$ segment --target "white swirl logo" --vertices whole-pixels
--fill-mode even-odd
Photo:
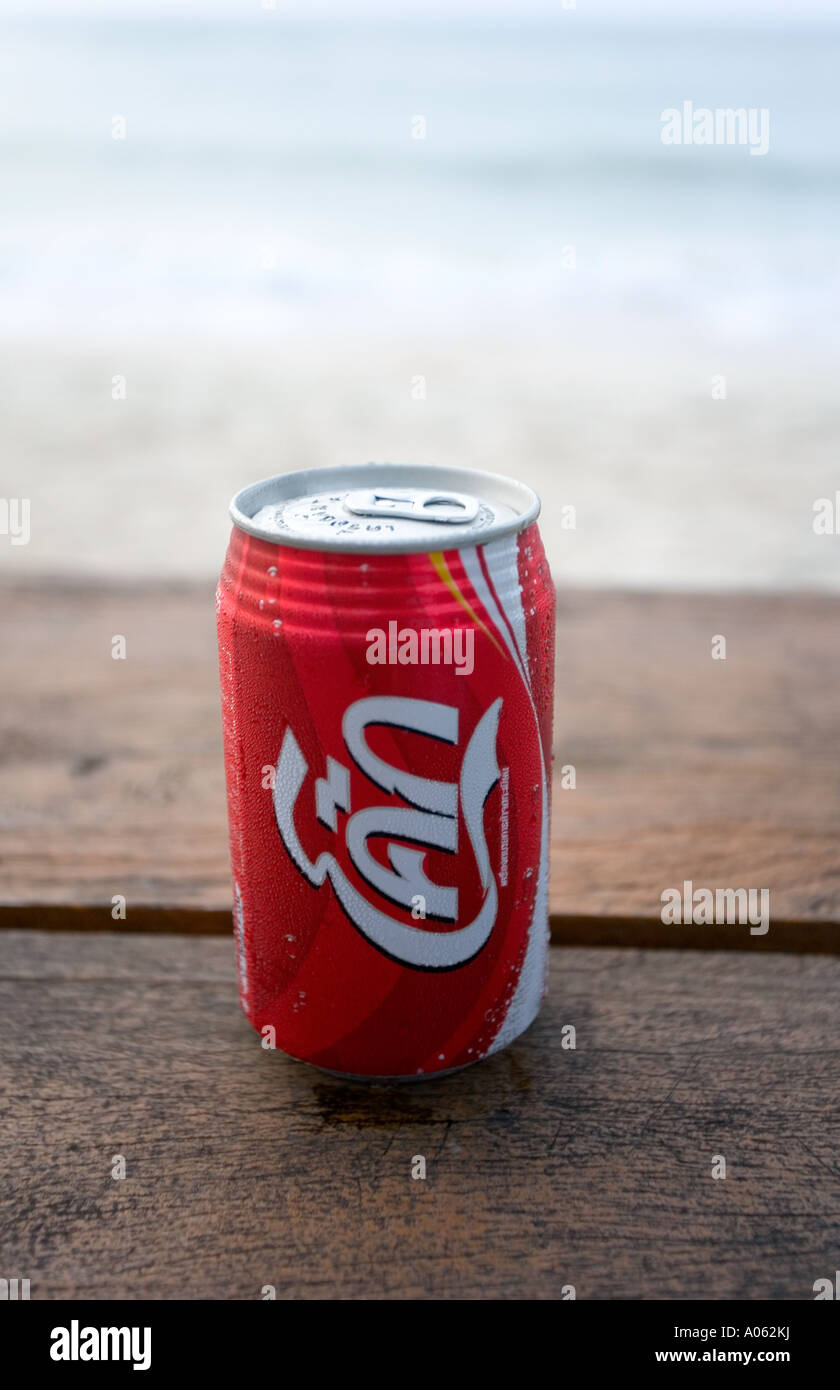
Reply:
[[[376,724],[412,731],[457,747],[459,735],[459,708],[425,700],[390,696],[362,698],[346,709],[341,728],[349,755],[363,773],[384,792],[399,794],[408,805],[368,807],[347,816],[345,838],[348,855],[359,875],[379,897],[408,910],[417,897],[424,898],[430,915],[443,921],[458,922],[458,889],[433,883],[424,869],[428,849],[458,853],[460,805],[484,896],[474,920],[447,933],[405,924],[371,903],[350,881],[333,854],[324,851],[313,863],[305,853],[295,826],[295,808],[309,768],[290,726],[286,728],[277,765],[273,797],[276,822],[283,844],[298,869],[315,888],[328,877],[348,918],[374,947],[405,965],[428,970],[450,970],[469,962],[484,948],[494,926],[499,896],[484,833],[484,805],[500,774],[495,752],[502,699],[498,698],[485,712],[466,745],[457,784],[426,778],[387,763],[370,749],[365,730]],[[344,764],[328,756],[326,776],[315,780],[316,818],[337,835],[339,809],[350,813],[350,775]],[[367,841],[372,837],[388,838],[387,868],[371,854]]]

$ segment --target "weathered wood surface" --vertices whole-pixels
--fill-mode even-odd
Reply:
[[[840,601],[826,597],[692,596],[563,592],[558,611],[556,762],[576,767],[576,788],[564,791],[555,779],[551,903],[553,932],[557,940],[835,950],[840,942],[840,698]],[[0,765],[3,835],[0,868],[0,925],[110,929],[112,895],[128,898],[128,930],[228,931],[229,889],[212,587],[145,589],[59,584],[5,586],[0,594],[4,697],[0,718]],[[769,887],[773,925],[768,936],[745,940],[743,927],[661,927],[660,894],[688,879],[697,887]],[[127,660],[113,661],[110,642],[117,633],[127,638]],[[727,638],[727,660],[712,660],[711,641],[719,633]]]
[[[0,938],[0,1097],[4,1180],[0,1188],[0,1259],[4,1275],[30,1279],[32,1298],[258,1298],[267,1283],[282,1297],[547,1298],[573,1284],[578,1298],[813,1298],[813,1282],[837,1268],[840,1216],[837,1007],[840,961],[824,957],[570,949],[552,951],[551,992],[537,1024],[508,1051],[452,1078],[388,1090],[348,1085],[263,1049],[238,1010],[231,942],[209,938],[9,931]],[[425,1156],[427,1179],[411,1180],[411,1159]],[[561,1047],[561,1027],[576,1028],[576,1050]],[[112,1159],[124,1155],[127,1178],[112,1179]],[[726,1179],[711,1177],[715,1154],[726,1158]]]

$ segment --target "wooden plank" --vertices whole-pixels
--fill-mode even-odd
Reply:
[[[777,597],[577,594],[559,599],[556,760],[578,768],[576,791],[554,795],[552,909],[563,917],[659,919],[661,891],[691,879],[696,887],[768,887],[775,922],[840,924],[840,781],[833,749],[840,746],[840,601],[792,594]],[[711,659],[713,636],[726,637],[726,661]],[[720,945],[731,928],[711,928]]]
[[[2,939],[0,1063],[2,1261],[5,1274],[30,1279],[32,1298],[257,1298],[268,1283],[284,1298],[551,1298],[571,1283],[579,1298],[813,1298],[813,1280],[833,1273],[840,1235],[836,1015],[840,960],[798,957],[570,949],[552,951],[551,992],[537,1024],[509,1050],[454,1077],[390,1090],[348,1085],[263,1049],[236,1004],[232,944],[215,939],[9,932]],[[426,1157],[426,1181],[411,1180],[411,1160]],[[576,1027],[576,1050],[561,1047],[561,1027]],[[714,1155],[726,1158],[726,1180],[711,1178]],[[111,1178],[112,1159],[124,1155],[126,1180]]]
[[[551,902],[553,932],[559,941],[837,951],[840,940],[840,789],[835,752],[840,740],[840,600],[801,594],[778,597],[560,592],[555,769],[575,765],[575,790],[555,778]],[[5,585],[0,606],[5,695],[0,721],[0,791],[3,807],[0,925],[108,929],[113,894],[128,898],[128,930],[228,931],[230,898],[211,586],[136,588],[61,584]],[[771,892],[772,931],[745,940],[745,927],[662,927],[660,893],[689,879],[698,887],[766,887]],[[110,642],[117,633],[127,638],[127,660],[113,661]],[[711,660],[711,640],[718,633],[727,639],[726,661]]]

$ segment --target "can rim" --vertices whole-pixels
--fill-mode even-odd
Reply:
[[[276,474],[245,486],[234,495],[228,508],[235,527],[266,542],[285,547],[348,553],[409,553],[468,548],[520,532],[536,520],[540,512],[540,498],[529,486],[507,476],[483,470],[421,464],[372,463],[329,466]],[[307,535],[283,534],[254,522],[253,515],[264,506],[295,499],[315,490],[362,487],[376,481],[383,486],[397,483],[474,492],[485,502],[497,502],[513,510],[514,516],[501,518],[479,530],[451,524],[425,537],[379,539],[374,545],[369,538],[340,535],[312,537]]]

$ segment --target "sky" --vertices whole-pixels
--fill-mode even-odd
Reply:
[[[294,20],[372,18],[447,17],[451,19],[491,16],[521,21],[528,17],[545,19],[556,18],[635,22],[684,23],[703,26],[713,21],[737,24],[815,21],[838,23],[838,0],[729,0],[668,0],[579,0],[479,0],[398,0],[315,0],[0,0],[0,17],[30,17],[48,15],[58,18],[95,16],[138,18],[193,15],[197,18],[250,18],[270,7],[280,16]]]

